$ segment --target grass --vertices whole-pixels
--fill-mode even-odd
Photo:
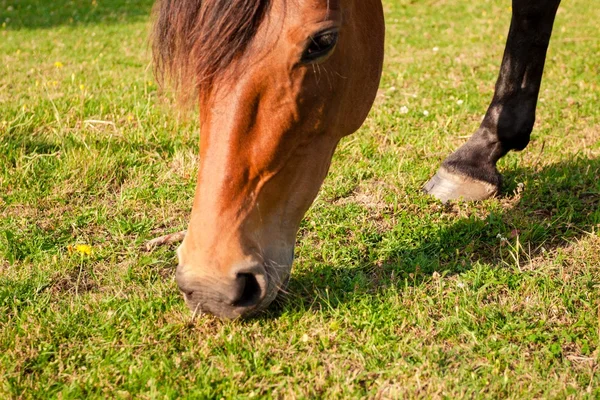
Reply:
[[[506,2],[386,0],[387,56],[381,90],[369,119],[359,132],[341,143],[325,186],[301,226],[289,294],[258,320],[225,322],[204,315],[193,322],[174,283],[175,256],[173,247],[144,253],[139,246],[156,235],[185,228],[192,201],[197,149],[197,125],[176,115],[168,100],[158,96],[151,72],[147,36],[151,0],[0,0],[0,398],[120,398],[373,397],[600,398],[600,44],[598,37],[599,10],[591,0],[566,1],[559,12],[549,53],[533,140],[525,152],[509,154],[499,165],[507,181],[501,197],[480,203],[442,205],[419,191],[444,158],[474,131],[490,99],[510,18]]]

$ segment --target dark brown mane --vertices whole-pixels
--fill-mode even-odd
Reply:
[[[197,93],[209,89],[218,75],[222,73],[245,48],[255,35],[263,19],[271,0],[158,0],[155,8],[156,18],[153,34],[153,54],[156,77],[161,85],[168,79],[180,93],[180,99],[186,102]]]

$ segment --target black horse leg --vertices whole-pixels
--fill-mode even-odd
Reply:
[[[451,199],[480,200],[491,197],[499,191],[501,183],[501,176],[496,168],[496,162],[511,150],[522,150],[527,146],[534,123],[537,100],[548,46],[556,13],[561,0],[513,0],[512,5],[513,12],[510,29],[493,99],[479,128],[466,143],[446,159],[436,174],[424,187],[426,191],[444,202]]]

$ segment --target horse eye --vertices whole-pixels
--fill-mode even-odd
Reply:
[[[319,60],[332,52],[336,45],[338,40],[338,32],[334,31],[328,31],[309,37],[308,45],[303,54],[301,61],[304,63],[310,63]]]

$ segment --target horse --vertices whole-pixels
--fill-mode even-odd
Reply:
[[[328,172],[333,154],[340,139],[355,132],[364,122],[374,102],[382,72],[385,30],[383,7],[379,0],[157,0],[152,44],[156,77],[163,86],[167,80],[174,86],[183,102],[197,101],[201,128],[197,182],[187,233],[177,251],[179,261],[175,279],[189,308],[194,312],[208,313],[227,319],[251,316],[267,308],[288,283],[293,262],[296,236],[301,220],[315,198]],[[530,139],[547,51],[560,0],[513,0],[511,23],[494,95],[479,128],[465,143],[443,161],[437,172],[424,186],[425,191],[443,202],[456,199],[473,201],[487,199],[497,194],[501,186],[501,176],[496,167],[497,161],[511,150],[524,150]]]

